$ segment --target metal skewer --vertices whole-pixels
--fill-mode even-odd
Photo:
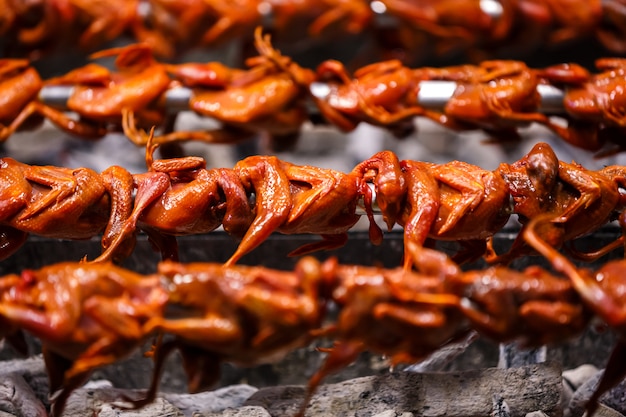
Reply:
[[[419,85],[419,90],[417,104],[427,109],[442,109],[452,96],[457,86],[456,82],[446,81],[421,81]],[[40,90],[39,97],[40,101],[47,105],[63,111],[67,111],[67,101],[73,92],[74,86],[45,86]],[[564,91],[551,85],[540,84],[537,89],[541,97],[541,103],[539,111],[552,114],[563,112]],[[193,94],[191,89],[184,87],[178,87],[167,90],[164,97],[164,104],[167,110],[173,113],[184,111],[189,111],[189,102]],[[315,82],[310,87],[311,94],[319,99],[323,99],[330,93],[330,89],[325,83]],[[311,109],[315,111],[315,105],[311,103]]]

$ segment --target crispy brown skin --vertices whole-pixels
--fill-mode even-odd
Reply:
[[[60,414],[70,393],[84,382],[93,370],[124,358],[152,336],[169,336],[156,341],[152,354],[156,366],[153,380],[145,399],[131,401],[136,408],[154,400],[162,367],[168,354],[176,348],[181,352],[191,391],[206,389],[219,377],[219,363],[230,362],[247,366],[272,360],[323,336],[336,340],[323,366],[310,380],[309,396],[325,376],[351,363],[360,352],[367,350],[388,356],[394,364],[418,361],[439,348],[475,330],[497,341],[521,340],[530,345],[558,342],[583,330],[591,316],[575,290],[576,282],[535,267],[520,272],[501,267],[464,272],[443,253],[412,243],[408,245],[415,271],[402,266],[393,269],[339,264],[332,258],[323,263],[311,257],[300,258],[293,271],[280,271],[262,267],[203,263],[182,264],[166,261],[160,264],[156,273],[142,276],[109,263],[63,263],[0,278],[0,310],[1,336],[16,344],[23,329],[41,340],[53,394],[53,414]],[[327,318],[326,305],[331,302],[339,308],[335,319]]]

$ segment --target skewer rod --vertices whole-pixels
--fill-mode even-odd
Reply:
[[[453,94],[457,86],[456,82],[444,81],[424,81],[419,83],[418,105],[431,109],[442,109]],[[45,86],[40,90],[39,98],[43,103],[60,110],[68,110],[67,102],[73,91],[73,86]],[[539,84],[538,91],[541,97],[540,111],[546,113],[560,113],[564,111],[563,105],[564,91],[550,85]],[[183,87],[169,89],[165,94],[164,101],[166,109],[172,113],[189,110],[189,102],[193,93],[191,89]],[[325,83],[315,82],[310,87],[311,94],[318,98],[323,99],[331,91]],[[310,108],[315,109],[314,104]]]
[[[45,104],[51,107],[61,110],[68,110],[67,106],[67,102],[69,98],[73,93],[75,87],[69,86],[44,86],[39,93],[39,100]]]
[[[537,90],[541,96],[540,111],[547,114],[563,113],[565,111],[563,103],[564,99],[564,94],[563,90],[551,85],[543,84],[538,84]]]
[[[189,111],[189,102],[193,93],[189,88],[183,87],[178,87],[176,88],[170,89],[166,92],[165,97],[165,106],[168,111],[174,113],[184,111]]]
[[[419,83],[418,102],[419,105],[427,108],[436,109],[444,108],[446,104],[455,91],[457,84],[451,81],[424,81]]]

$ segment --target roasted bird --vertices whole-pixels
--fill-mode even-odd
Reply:
[[[0,90],[5,93],[0,104],[0,140],[6,140],[16,131],[36,127],[44,117],[66,132],[85,139],[97,139],[108,133],[123,130],[131,142],[144,147],[149,136],[144,130],[155,125],[159,129],[154,142],[203,141],[209,143],[236,143],[258,137],[267,138],[271,147],[280,150],[293,146],[305,122],[321,120],[345,132],[353,131],[361,122],[377,126],[402,139],[415,132],[414,117],[424,117],[455,131],[483,130],[491,142],[511,142],[520,138],[520,130],[533,123],[545,126],[571,145],[604,155],[621,151],[624,146],[624,99],[621,94],[626,64],[623,58],[603,58],[596,61],[598,72],[592,73],[575,63],[564,63],[541,68],[529,68],[524,62],[509,60],[486,60],[477,65],[411,68],[396,60],[387,60],[365,66],[350,74],[343,64],[335,60],[325,60],[314,70],[302,67],[272,46],[269,37],[256,28],[254,42],[258,55],[246,60],[247,69],[230,68],[218,62],[172,64],[156,61],[148,44],[134,44],[93,53],[92,58],[116,56],[115,71],[93,63],[45,81],[22,59],[0,60]],[[206,131],[173,130],[173,117],[182,110],[189,110],[219,123],[217,128]],[[426,88],[451,84],[455,86],[446,101],[429,101]]]
[[[490,242],[512,214],[517,215],[521,223],[541,214],[551,214],[552,222],[542,228],[542,235],[556,248],[595,231],[624,213],[625,167],[609,166],[597,171],[588,170],[581,166],[560,161],[548,145],[539,143],[524,157],[512,164],[502,164],[493,172],[457,160],[440,165],[419,161],[401,161],[392,152],[383,151],[360,163],[349,173],[309,166],[295,165],[272,156],[252,156],[238,162],[233,169],[206,169],[203,158],[193,157],[153,160],[154,145],[149,145],[147,153],[148,172],[132,175],[121,167],[113,166],[99,174],[91,170],[26,165],[9,158],[0,160],[0,177],[5,179],[0,190],[1,255],[4,259],[19,248],[27,234],[69,239],[84,239],[103,234],[103,252],[96,261],[121,260],[132,250],[136,233],[143,230],[160,250],[164,259],[177,259],[176,235],[207,233],[220,227],[243,240],[226,265],[232,265],[274,233],[320,235],[322,240],[297,249],[292,255],[302,255],[316,250],[338,248],[348,240],[347,232],[357,223],[362,209],[370,219],[370,237],[375,244],[384,237],[374,218],[374,199],[389,229],[398,224],[404,228],[406,252],[410,243],[425,245],[428,239],[458,241],[463,248],[454,258],[459,262],[475,260],[485,255],[493,262],[506,263],[531,251],[520,237],[508,253],[499,255],[492,252]],[[613,244],[598,252],[598,257],[617,246]],[[404,267],[410,268],[411,258],[407,256]]]
[[[418,361],[441,347],[462,337],[474,329],[496,341],[522,340],[529,346],[560,342],[581,333],[591,316],[569,280],[534,266],[520,272],[501,267],[464,272],[443,253],[411,243],[409,255],[418,270],[409,270],[401,266],[393,269],[338,264],[333,257],[323,263],[309,256],[299,260],[293,271],[278,271],[262,267],[200,263],[184,265],[167,261],[160,264],[156,273],[142,276],[107,263],[63,263],[0,278],[0,320],[4,323],[2,336],[13,342],[23,330],[41,339],[51,384],[53,415],[60,415],[70,393],[96,369],[121,359],[152,337],[157,337],[151,354],[156,363],[153,380],[145,399],[119,398],[136,408],[153,401],[158,385],[159,373],[168,354],[176,348],[181,352],[191,391],[206,389],[218,379],[220,362],[231,362],[246,366],[270,360],[321,337],[336,340],[323,366],[309,381],[309,397],[325,376],[351,363],[359,352],[367,350],[388,356],[394,364]],[[332,302],[339,308],[336,318],[326,315],[326,305]]]
[[[151,126],[161,127],[154,143],[197,140],[213,143],[233,143],[261,135],[268,136],[276,148],[283,149],[291,145],[298,136],[302,125],[317,113],[329,123],[349,132],[362,122],[382,127],[402,138],[413,132],[415,117],[425,117],[456,131],[483,130],[495,141],[512,141],[519,137],[519,129],[533,122],[545,125],[570,144],[592,151],[617,152],[623,147],[624,114],[621,84],[624,78],[625,59],[607,58],[596,60],[598,73],[592,74],[577,64],[562,64],[541,68],[529,68],[522,61],[504,60],[488,60],[476,65],[411,68],[396,60],[387,60],[362,67],[351,76],[341,62],[330,60],[323,61],[315,71],[302,67],[273,47],[268,36],[258,26],[254,34],[254,43],[258,54],[247,61],[247,69],[229,68],[218,62],[169,64],[156,61],[148,44],[133,44],[94,53],[91,58],[116,56],[116,71],[91,63],[55,78],[44,80],[22,59],[5,59],[0,62],[0,90],[6,93],[0,105],[0,140],[5,140],[13,133],[46,118],[65,131],[87,139],[100,138],[109,132],[123,130],[136,145],[145,146],[148,136],[142,129]],[[188,94],[184,108],[219,122],[222,127],[209,131],[171,131],[172,97],[181,95],[181,90]],[[422,86],[428,83],[455,83],[454,91],[440,110],[420,102]],[[548,87],[562,97],[560,109],[542,106],[542,92]],[[76,113],[75,119],[58,109],[58,101],[64,102],[62,109]],[[551,117],[555,111],[567,122],[565,126]],[[310,103],[317,111],[310,111]]]
[[[623,39],[624,10],[621,1],[547,0],[425,0],[418,2],[403,0],[385,0],[372,4],[364,0],[332,0],[278,1],[243,0],[227,3],[197,0],[174,1],[170,0],[117,1],[87,0],[33,0],[29,1],[3,0],[0,4],[3,14],[0,24],[0,40],[4,41],[4,56],[36,56],[67,48],[77,47],[88,53],[122,36],[150,44],[160,56],[171,58],[184,51],[203,46],[215,46],[230,41],[248,39],[256,26],[265,25],[283,42],[329,42],[341,37],[369,35],[379,47],[378,54],[382,55],[401,48],[405,60],[428,57],[430,52],[440,56],[456,52],[466,52],[469,57],[484,56],[505,47],[519,53],[537,50],[546,45],[555,46],[578,40],[597,39],[610,51],[621,53],[626,49]]]

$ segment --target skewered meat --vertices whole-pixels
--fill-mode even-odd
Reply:
[[[618,58],[599,59],[596,64],[599,72],[592,74],[578,65],[565,63],[542,68],[529,68],[521,61],[485,61],[480,65],[410,68],[395,60],[383,61],[363,67],[350,76],[342,64],[333,60],[325,61],[314,71],[302,67],[275,49],[258,27],[255,33],[255,44],[259,55],[248,59],[248,69],[229,68],[218,62],[174,64],[158,63],[145,43],[98,52],[94,57],[117,55],[118,71],[111,71],[93,63],[56,78],[42,81],[24,60],[3,60],[0,64],[0,88],[6,92],[6,102],[0,103],[0,122],[7,125],[0,128],[0,140],[5,140],[28,121],[36,121],[44,117],[71,134],[89,139],[99,138],[109,132],[123,130],[133,143],[144,147],[149,136],[143,130],[153,125],[161,128],[153,143],[197,140],[212,143],[235,143],[261,135],[267,137],[275,149],[284,149],[294,144],[304,123],[319,116],[343,131],[351,131],[363,122],[384,128],[398,137],[405,137],[414,131],[414,117],[425,117],[456,131],[482,130],[495,142],[517,141],[521,129],[532,123],[544,125],[571,145],[606,155],[622,150],[624,125],[622,86],[625,60]],[[220,127],[207,131],[170,131],[171,123],[168,112],[181,110],[181,99],[184,107],[220,123]],[[454,91],[440,110],[419,97],[427,83],[455,83]],[[562,98],[561,103],[543,107],[542,93]],[[57,102],[65,95],[65,108],[80,116],[74,119],[62,112]],[[68,91],[60,93],[57,87],[65,87]]]
[[[574,289],[578,285],[535,266],[520,272],[500,267],[464,272],[443,253],[410,243],[409,250],[417,271],[399,267],[391,269],[339,264],[332,258],[322,263],[310,257],[300,259],[293,271],[279,271],[262,267],[200,263],[184,265],[167,261],[160,264],[155,274],[142,276],[106,263],[63,263],[0,278],[0,319],[10,325],[3,327],[3,336],[12,337],[24,330],[41,339],[53,393],[53,413],[60,414],[69,395],[93,370],[119,360],[152,336],[158,337],[151,353],[155,363],[154,379],[144,399],[119,398],[139,407],[152,401],[157,390],[160,371],[168,354],[175,349],[180,350],[191,391],[205,389],[216,381],[220,363],[227,361],[246,366],[267,361],[322,337],[328,337],[336,341],[325,362],[309,383],[309,397],[325,376],[349,364],[358,353],[366,350],[387,355],[394,364],[416,361],[475,329],[497,341],[523,340],[529,346],[546,343],[556,343],[581,333],[591,316]],[[337,318],[326,317],[326,307],[331,301],[339,309]]]
[[[372,4],[363,0],[340,0],[276,1],[242,0],[233,4],[214,1],[190,0],[179,2],[168,0],[121,1],[83,0],[53,0],[23,1],[2,1],[3,16],[0,25],[0,36],[5,42],[7,55],[36,56],[64,47],[79,47],[89,52],[121,36],[129,36],[137,41],[149,43],[160,56],[171,58],[183,51],[202,46],[214,46],[228,41],[245,39],[250,36],[256,26],[265,25],[281,40],[327,40],[333,37],[372,34],[377,39],[393,37],[408,57],[415,55],[423,58],[426,50],[434,50],[439,56],[454,51],[468,52],[468,56],[483,56],[502,47],[520,50],[536,50],[545,45],[559,45],[569,41],[596,38],[607,48],[616,53],[624,52],[624,43],[620,38],[626,13],[621,1],[545,0],[502,0],[489,2],[477,0],[425,0],[418,3],[404,0],[382,0]]]
[[[116,64],[123,72],[112,73],[104,67],[92,63],[54,79],[46,80],[45,85],[58,86],[70,85],[74,87],[67,101],[67,107],[79,116],[79,120],[74,120],[62,112],[52,108],[35,99],[23,106],[10,125],[0,130],[0,139],[4,140],[20,127],[23,122],[36,113],[44,116],[60,128],[71,134],[90,139],[100,138],[110,131],[121,130],[123,117],[128,117],[128,113],[137,113],[139,119],[143,119],[147,125],[163,125],[164,111],[150,106],[159,99],[169,86],[171,81],[163,67],[152,59],[151,51],[144,45],[137,44],[103,51],[93,55],[93,58],[117,55]],[[129,139],[144,145],[139,138],[129,135]]]
[[[0,317],[10,324],[8,330],[25,330],[41,338],[43,354],[50,381],[50,391],[53,395],[51,415],[60,415],[71,392],[84,383],[94,369],[114,362],[136,350],[147,339],[142,327],[146,321],[163,309],[168,295],[161,287],[158,276],[147,277],[110,265],[62,263],[35,271],[24,271],[21,276],[11,275],[2,279],[0,302]]]
[[[626,375],[626,363],[623,358],[626,347],[624,339],[624,310],[623,305],[624,289],[624,269],[626,265],[626,260],[622,259],[608,262],[595,271],[584,268],[577,268],[573,263],[534,232],[537,227],[547,220],[547,216],[538,216],[530,222],[529,228],[524,232],[524,236],[528,243],[545,257],[552,265],[555,270],[568,277],[572,287],[579,295],[584,305],[617,332],[618,338],[616,345],[609,359],[602,377],[588,401],[586,407],[588,415],[593,415],[598,406],[598,401],[602,394],[621,381]]]
[[[505,263],[530,252],[520,237],[507,254],[497,255],[490,252],[488,242],[503,226],[511,214],[517,214],[522,223],[540,214],[551,213],[552,222],[541,230],[542,236],[556,248],[592,232],[623,214],[625,202],[620,190],[625,186],[626,170],[621,166],[609,166],[597,171],[559,161],[549,145],[539,143],[523,158],[512,164],[502,164],[493,172],[457,160],[441,165],[417,161],[401,161],[389,150],[379,153],[357,165],[350,173],[292,164],[272,156],[252,156],[238,162],[233,169],[206,169],[203,158],[193,157],[152,160],[155,145],[149,145],[147,153],[148,172],[132,175],[120,167],[111,167],[101,174],[85,169],[30,166],[7,158],[1,159],[0,176],[6,180],[0,191],[0,225],[3,231],[2,256],[6,257],[19,248],[27,234],[73,239],[84,239],[103,233],[103,252],[96,261],[119,259],[130,254],[137,231],[145,231],[161,252],[164,259],[178,259],[175,236],[210,232],[220,226],[243,240],[226,265],[232,265],[275,232],[289,234],[310,233],[320,235],[322,240],[297,249],[292,255],[302,255],[316,250],[337,248],[347,242],[347,233],[359,219],[358,206],[362,204],[370,220],[370,237],[375,244],[382,240],[382,232],[374,220],[372,185],[375,191],[379,211],[390,229],[397,223],[405,228],[405,251],[409,243],[425,244],[427,238],[460,241],[465,248],[456,257],[459,262],[478,259],[487,253],[492,261]],[[602,254],[617,246],[611,243]],[[411,259],[406,258],[405,267],[410,268]]]

